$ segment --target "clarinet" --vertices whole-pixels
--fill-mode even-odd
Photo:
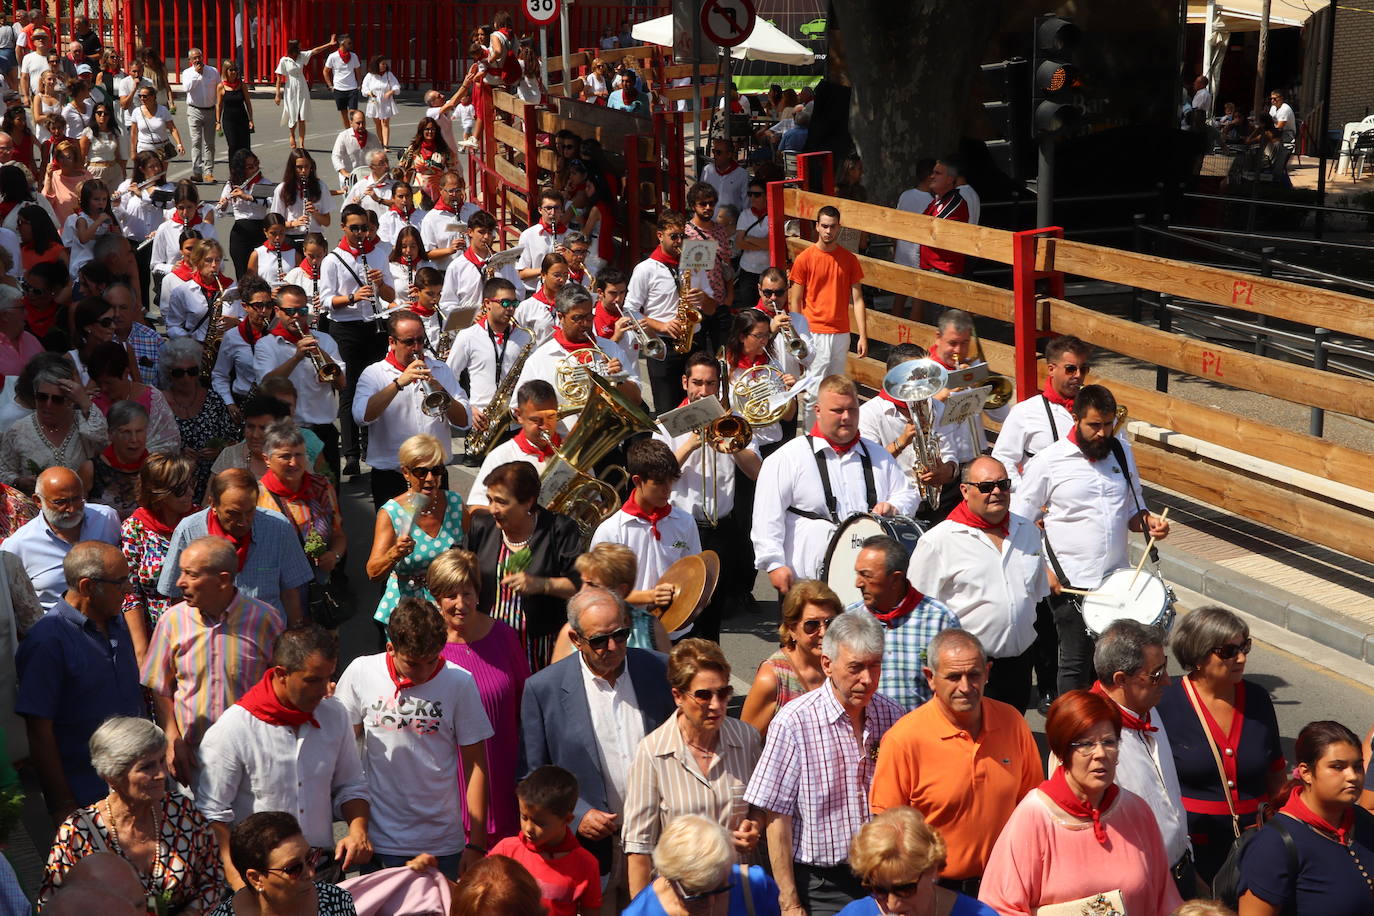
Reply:
[[[361,268],[363,285],[370,285],[369,269],[366,258],[366,250],[360,248],[358,258]],[[368,299],[359,301],[366,301],[371,305],[374,316],[376,311],[375,299],[370,298]]]
[[[284,250],[279,250],[275,252],[277,260],[277,274],[278,286],[283,285],[285,280],[284,257]]]

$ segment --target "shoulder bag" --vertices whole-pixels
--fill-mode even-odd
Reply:
[[[326,629],[336,629],[353,615],[356,609],[353,602],[340,600],[342,596],[347,594],[347,579],[342,567],[338,564],[323,583],[313,576],[308,584],[306,613],[310,619]],[[305,540],[285,504],[277,494],[272,493],[280,511],[297,535],[304,549]],[[315,566],[314,560],[306,556],[313,570]]]

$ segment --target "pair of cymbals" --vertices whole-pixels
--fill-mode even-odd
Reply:
[[[719,556],[713,550],[706,550],[699,554],[687,556],[672,564],[660,578],[658,585],[668,584],[674,586],[674,597],[672,603],[659,614],[663,626],[670,634],[689,627],[695,619],[710,601],[719,580],[720,566]]]

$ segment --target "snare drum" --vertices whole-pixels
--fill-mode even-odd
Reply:
[[[864,541],[872,536],[883,535],[891,537],[901,544],[908,556],[913,552],[917,542],[926,529],[923,523],[912,517],[897,515],[880,516],[869,513],[859,513],[851,516],[841,523],[830,540],[821,566],[819,578],[828,584],[839,597],[843,607],[862,600],[862,595],[855,583],[855,565]]]
[[[1133,568],[1123,568],[1111,572],[1098,587],[1082,599],[1081,611],[1086,628],[1095,640],[1113,622],[1120,619],[1131,619],[1147,625],[1159,626],[1167,633],[1172,627],[1176,598],[1171,588],[1159,577],[1142,569],[1138,575]]]

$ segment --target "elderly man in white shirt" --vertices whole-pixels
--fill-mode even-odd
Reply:
[[[1073,401],[1082,387],[1090,368],[1091,346],[1077,337],[1063,334],[1049,341],[1045,348],[1047,379],[1042,393],[1015,404],[1009,411],[993,448],[992,456],[1002,462],[1014,483],[1020,480],[1023,467],[1034,455],[1068,434],[1073,427]]]
[[[268,674],[208,728],[200,744],[196,804],[215,832],[230,888],[243,888],[244,880],[230,861],[229,838],[232,825],[259,811],[286,811],[297,818],[306,841],[322,855],[316,874],[321,880],[337,881],[346,870],[369,862],[373,854],[367,832],[370,813],[369,793],[349,712],[340,701],[328,695],[338,659],[338,638],[316,625],[289,628],[276,641]],[[347,834],[335,843],[333,833],[335,816],[349,824]]]
[[[1081,389],[1075,401],[1075,425],[1068,435],[1037,454],[1024,468],[1022,482],[1013,496],[1012,511],[1034,523],[1042,521],[1049,562],[1053,612],[1059,638],[1057,687],[1060,693],[1090,686],[1092,638],[1086,629],[1078,602],[1059,592],[1063,585],[1092,590],[1112,572],[1129,566],[1128,538],[1131,532],[1143,532],[1160,540],[1169,534],[1168,521],[1147,511],[1129,444],[1115,437],[1116,400],[1108,388],[1090,384]]]
[[[353,172],[369,164],[369,155],[378,151],[385,153],[377,136],[367,131],[365,114],[357,109],[349,113],[349,124],[336,137],[331,154],[331,162],[338,176],[340,189],[349,189]]]
[[[112,507],[85,502],[85,489],[76,473],[65,467],[55,466],[44,471],[36,481],[35,494],[41,512],[0,543],[0,549],[16,556],[22,561],[42,607],[48,612],[61,598],[68,588],[62,563],[74,545],[84,541],[101,541],[118,546],[120,542],[120,518]]]
[[[786,593],[798,579],[817,578],[827,545],[838,523],[856,513],[912,515],[920,498],[891,456],[880,445],[859,436],[859,403],[853,381],[843,375],[831,375],[820,382],[816,423],[808,433],[791,440],[763,461],[756,490],[752,530],[756,567],[765,572],[778,592]]]
[[[1050,592],[1039,529],[1024,517],[1010,513],[1011,485],[999,461],[982,456],[967,467],[961,487],[965,500],[948,517],[921,536],[912,554],[907,574],[913,586],[926,595],[944,603],[959,619],[961,627],[975,634],[995,665],[990,669],[985,695],[1009,704],[1023,712],[1029,707],[1037,602]]]
[[[462,177],[457,171],[448,171],[441,177],[439,198],[432,209],[426,213],[420,227],[421,238],[425,249],[425,256],[439,269],[446,270],[467,245],[468,219],[482,210],[474,203],[464,201],[465,187]]]
[[[220,81],[219,71],[214,67],[205,63],[204,54],[200,48],[192,48],[188,53],[188,66],[179,76],[186,95],[188,126],[190,134],[192,179],[196,181],[214,182],[213,171],[215,155],[217,87]]]
[[[370,172],[359,178],[348,191],[343,200],[346,205],[355,203],[376,214],[380,220],[389,211],[391,195],[394,189],[395,183],[391,177],[388,155],[385,149],[378,147],[369,150],[365,157]],[[394,240],[388,243],[394,245]]]

